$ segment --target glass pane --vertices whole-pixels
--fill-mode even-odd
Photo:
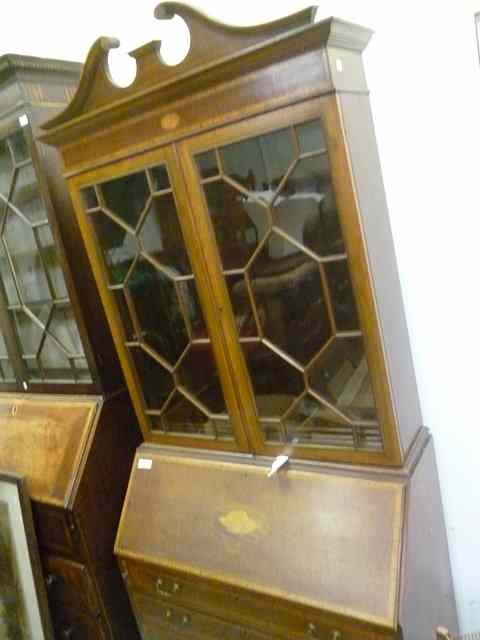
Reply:
[[[262,323],[265,337],[301,363],[306,364],[321,348],[331,335],[331,329],[318,264],[279,235],[272,234],[264,248],[258,255],[253,264],[250,273],[252,289],[257,311]]]
[[[274,218],[274,223],[295,240],[320,256],[326,256],[345,253],[345,249],[330,178],[330,173],[327,155],[318,155],[298,162],[285,184],[284,188],[275,201]]]
[[[324,264],[330,292],[337,331],[359,330],[359,321],[347,261],[343,260]]]
[[[87,384],[92,382],[92,378],[89,371],[88,364],[87,360],[83,358],[79,358],[74,360],[75,367],[76,371],[76,376],[77,382]]]
[[[25,355],[31,355],[36,356],[40,346],[43,335],[43,331],[39,325],[33,322],[31,318],[21,311],[15,311],[17,312],[12,312],[20,341],[22,353]]]
[[[226,182],[217,181],[204,186],[207,203],[210,214],[223,264],[224,269],[235,269],[244,267],[268,229],[269,225],[268,209],[256,200],[248,198]]]
[[[73,381],[75,378],[75,372],[69,359],[63,350],[51,339],[50,335],[47,334],[40,353],[39,359],[45,379],[52,381]]]
[[[13,172],[13,164],[9,148],[5,140],[0,140],[0,193],[5,196],[8,196],[12,180]]]
[[[150,346],[163,358],[173,366],[188,345],[188,336],[174,282],[144,259],[140,259],[136,264],[127,282],[128,288],[139,323],[141,332],[140,339]]]
[[[164,190],[169,188],[170,184],[169,180],[168,173],[165,166],[157,166],[149,170],[152,178],[153,187],[155,192]]]
[[[353,428],[330,409],[316,400],[313,396],[307,394],[295,406],[285,421],[288,441],[304,445],[313,445],[327,447],[345,447],[352,448],[354,445]]]
[[[326,149],[326,143],[321,122],[318,120],[314,120],[297,126],[296,131],[298,138],[300,150],[300,153],[308,153],[318,151],[322,151]]]
[[[260,420],[260,426],[264,437],[266,442],[270,444],[286,443],[285,431],[282,423],[280,420],[272,421]]]
[[[81,340],[72,307],[70,306],[54,307],[51,321],[48,327],[48,331],[60,342],[65,349],[69,352],[70,356],[83,355]]]
[[[60,264],[58,252],[52,233],[50,226],[46,225],[37,229],[37,236],[42,253],[43,261],[51,282],[55,299],[61,299],[68,298],[68,293],[62,268]]]
[[[46,276],[39,253],[37,243],[33,231],[29,225],[13,212],[8,212],[4,233],[4,239],[7,244],[22,294],[24,303],[43,301],[50,299],[50,292]]]
[[[83,202],[85,209],[92,209],[98,207],[99,205],[96,193],[94,187],[88,187],[81,190]]]
[[[211,345],[209,344],[198,344],[192,345],[186,356],[184,357],[178,370],[178,380],[181,385],[203,405],[204,405],[209,412],[216,414],[226,413],[226,408],[224,398],[215,364]]]
[[[259,342],[249,342],[242,344],[255,395],[258,413],[261,418],[281,418],[287,411],[293,402],[304,390],[304,383],[302,374],[295,368],[265,345]]]
[[[224,173],[246,188],[250,191],[267,192],[276,188],[294,159],[294,150],[292,132],[288,129],[283,130],[252,138],[223,147],[220,151]]]
[[[216,437],[215,423],[202,411],[181,394],[176,392],[168,404],[167,408],[160,419],[154,421],[155,429],[170,433],[177,433],[185,435],[197,435],[208,436],[212,438]]]
[[[174,382],[171,374],[154,359],[139,347],[132,347],[130,350],[140,382],[147,408],[151,410],[160,410],[174,388]]]
[[[9,303],[13,305],[19,303],[18,293],[13,275],[4,246],[3,241],[0,241],[0,275],[7,299]]]
[[[13,134],[9,137],[9,141],[12,148],[13,154],[16,164],[20,163],[30,158],[30,154],[25,136],[23,130],[19,129]]]
[[[209,178],[219,174],[216,155],[214,151],[211,151],[204,153],[197,156],[197,163],[200,174],[203,179]]]
[[[362,337],[336,339],[314,363],[309,374],[310,383],[313,389],[351,419],[356,421],[369,420],[377,420],[375,404]]]
[[[106,207],[123,221],[132,227],[135,228],[139,221],[140,215],[145,208],[150,194],[150,192],[145,172],[140,172],[112,180],[101,185],[101,189]]]
[[[199,339],[204,339],[208,337],[208,333],[206,327],[201,306],[196,287],[195,280],[190,280],[176,282],[176,287],[181,304],[187,315],[192,335],[192,340]]]
[[[14,188],[11,200],[15,207],[20,210],[31,223],[38,223],[43,221],[47,221],[47,211],[42,197],[39,188],[35,171],[33,165],[28,165],[17,170]]]
[[[226,277],[227,284],[234,313],[238,332],[241,337],[252,337],[258,335],[258,331],[252,308],[251,301],[245,276],[246,275],[230,275]]]
[[[172,193],[155,197],[154,196],[139,234],[142,250],[157,262],[170,271],[172,277],[191,273],[191,269],[185,249],[184,242],[177,216],[176,208]]]
[[[10,362],[6,359],[2,359],[0,363],[1,373],[2,377],[5,382],[15,382],[15,374],[12,366]]]
[[[0,333],[0,358],[4,358],[8,356],[7,350],[4,338],[2,333]]]
[[[138,249],[135,237],[118,225],[104,213],[100,213],[91,215],[91,219],[103,254],[111,285],[123,282],[136,255]]]
[[[14,381],[14,374],[13,369],[9,361],[8,356],[7,350],[3,334],[0,333],[0,380],[7,381]]]

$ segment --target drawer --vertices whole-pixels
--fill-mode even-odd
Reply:
[[[197,611],[254,629],[273,637],[288,640],[309,640],[313,639],[328,640],[393,640],[396,634],[392,631],[373,630],[363,622],[350,621],[338,616],[270,597],[197,578],[190,578],[182,574],[147,564],[121,559],[122,572],[128,589],[152,597],[165,604],[178,606]]]
[[[52,611],[52,619],[55,635],[56,640],[106,640],[107,637],[100,622],[94,617],[87,613],[63,608],[62,610]]]
[[[59,554],[74,558],[77,558],[81,552],[81,547],[77,530],[72,514],[62,509],[58,509],[49,505],[33,502],[32,505],[38,541],[40,548]]]
[[[139,620],[139,624],[144,640],[158,640],[162,638],[168,638],[204,640],[272,640],[272,638],[241,626],[228,623],[201,613],[161,602],[157,599],[141,594],[131,593],[131,598]]]
[[[50,555],[43,558],[44,573],[49,601],[52,609],[58,609],[69,608],[73,610],[82,610],[96,616],[100,614],[100,605],[93,582],[85,566],[73,561]]]

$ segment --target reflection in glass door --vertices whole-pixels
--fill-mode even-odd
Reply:
[[[24,129],[19,129],[0,141],[0,285],[1,295],[16,342],[17,357],[21,362],[18,368],[25,371],[22,379],[35,383],[91,383],[92,379],[84,352],[78,328],[69,297],[57,248],[47,214],[47,207],[40,188],[30,147]],[[3,336],[0,342],[0,367],[2,380],[9,381],[15,376],[10,361],[7,357]]]
[[[131,365],[135,373],[137,387],[141,393],[144,413],[148,418],[151,431],[160,435],[179,436],[208,439],[214,441],[233,441],[233,435],[210,339],[198,297],[196,284],[182,232],[168,172],[163,163],[82,188],[83,204],[100,248],[109,289],[115,300]]]
[[[366,356],[332,184],[328,154],[321,121],[317,120],[203,151],[195,159],[218,249],[235,319],[238,336],[250,376],[260,423],[267,443],[295,443],[302,446],[364,450],[382,450],[382,442]]]

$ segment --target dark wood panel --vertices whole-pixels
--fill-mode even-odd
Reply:
[[[212,617],[186,609],[163,604],[144,595],[132,593],[131,596],[136,610],[141,621],[141,627],[144,640],[155,640],[164,637],[204,640],[269,640],[269,637],[241,626],[228,624],[217,618]]]
[[[163,607],[180,606],[193,611],[199,611],[246,628],[255,629],[271,637],[303,637],[310,632],[316,631],[317,635],[328,634],[341,628],[345,638],[392,638],[392,632],[379,630],[373,631],[367,624],[336,616],[331,613],[300,606],[288,601],[271,598],[223,584],[169,570],[162,567],[129,560],[122,560],[123,575],[130,592],[136,594],[142,594],[155,599]]]
[[[43,555],[43,565],[49,600],[53,609],[66,608],[81,608],[95,617],[100,613],[99,600],[92,579],[85,565],[53,555]]]
[[[58,508],[35,501],[33,501],[32,506],[39,545],[41,549],[47,552],[60,554],[67,557],[76,558],[82,557],[83,550],[76,522],[72,513],[66,511],[62,508]]]
[[[360,619],[395,628],[395,602],[399,568],[403,506],[403,489],[400,483],[312,472],[288,471],[268,480],[265,467],[175,457],[140,448],[135,461],[116,544],[116,554],[154,561],[161,559],[163,565],[274,596]],[[138,469],[138,459],[148,457],[152,462],[150,470]],[[149,525],[144,526],[147,513]]]
[[[101,597],[101,607],[110,628],[111,637],[120,640],[133,640],[138,637],[138,632],[118,566],[113,553],[114,543],[135,449],[141,441],[141,434],[127,392],[124,391],[113,396],[104,402],[78,489],[72,508],[81,524],[82,539],[84,544],[94,580]]]
[[[407,326],[397,265],[384,188],[375,137],[375,132],[368,97],[364,95],[343,94],[338,97],[341,118],[345,131],[343,144],[347,150],[363,228],[367,254],[372,265],[371,276],[384,346],[384,355],[392,398],[399,426],[399,433],[404,457],[423,423]]]
[[[407,491],[406,510],[406,547],[403,556],[403,576],[402,595],[400,603],[400,623],[403,629],[405,640],[414,640],[433,637],[433,629],[440,626],[447,627],[453,634],[458,632],[458,621],[449,558],[445,525],[433,443],[430,439],[414,472]]]

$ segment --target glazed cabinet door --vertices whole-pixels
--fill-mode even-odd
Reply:
[[[81,337],[82,327],[74,312],[68,284],[70,276],[54,218],[44,177],[38,167],[37,151],[29,125],[22,126],[15,120],[5,129],[0,129],[0,389],[5,390],[36,390],[53,392],[68,385],[88,385],[93,382]]]
[[[335,98],[321,98],[241,121],[73,178],[75,201],[81,227],[145,437],[156,442],[276,455],[289,452],[298,457],[388,465],[398,460],[398,441],[374,298],[339,111]]]
[[[225,384],[228,367],[223,345],[224,339],[216,319],[217,309],[211,304],[209,286],[198,248],[199,240],[194,234],[182,191],[183,187],[172,149],[167,148],[124,162],[113,164],[82,178],[75,207],[81,210],[80,222],[112,331],[141,425],[146,439],[165,443],[232,450],[245,449],[247,445],[241,422],[236,417],[235,397],[230,384]]]
[[[206,241],[203,247],[225,329],[230,338],[229,354],[243,384],[236,385],[252,441],[258,451],[269,453],[292,452],[294,456],[377,463],[392,456],[391,407],[384,391],[383,365],[374,305],[358,217],[335,100],[320,99],[264,115],[203,134],[179,144],[179,153],[185,172],[191,205]]]

